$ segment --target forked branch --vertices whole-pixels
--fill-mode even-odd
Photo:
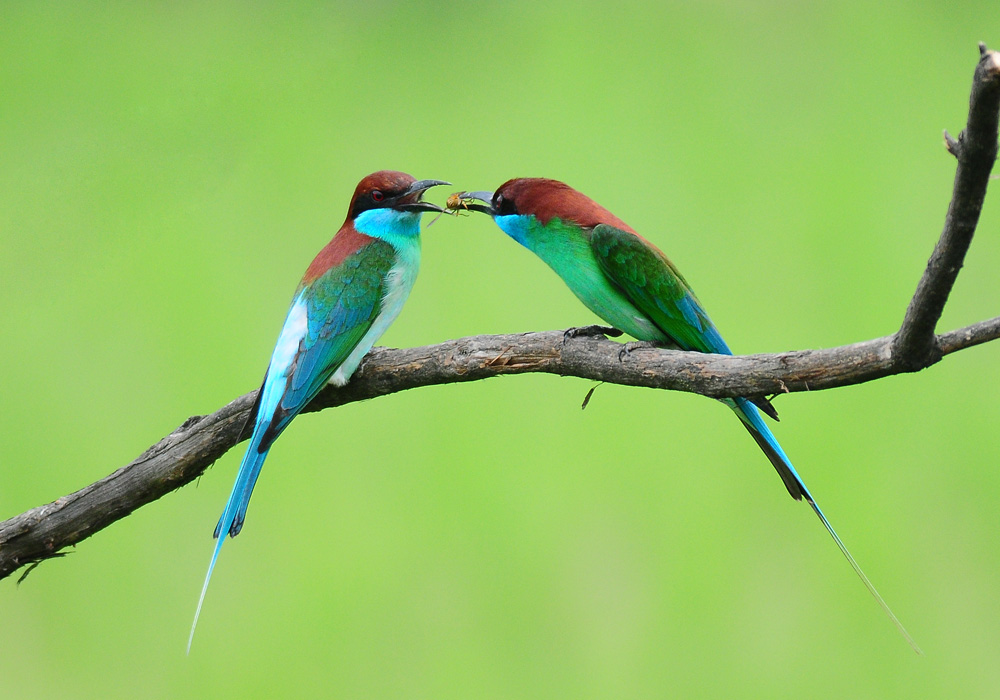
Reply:
[[[314,411],[424,386],[478,380],[501,375],[541,372],[633,386],[689,391],[716,398],[823,389],[858,384],[894,374],[921,370],[953,352],[1000,338],[1000,317],[939,335],[935,330],[976,228],[996,155],[1000,109],[1000,54],[980,45],[981,57],[974,74],[968,123],[956,140],[946,134],[946,147],[958,160],[954,189],[943,231],[897,334],[836,348],[747,356],[729,356],[641,349],[622,356],[621,345],[605,338],[596,327],[570,337],[560,331],[464,338],[421,348],[371,350],[347,387],[327,387],[305,410]],[[250,392],[209,415],[191,417],[131,463],[83,489],[0,523],[0,578],[60,553],[138,508],[196,479],[218,458],[247,436],[241,434],[255,396]]]

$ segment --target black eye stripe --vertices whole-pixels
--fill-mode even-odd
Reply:
[[[513,201],[501,194],[497,194],[494,199],[493,208],[496,213],[500,215],[513,215],[518,213]]]
[[[350,217],[353,219],[365,211],[373,209],[395,206],[397,199],[405,194],[408,188],[390,183],[386,183],[383,187],[372,187],[358,194],[350,212]]]

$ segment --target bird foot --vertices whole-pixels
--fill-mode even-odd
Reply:
[[[618,355],[619,362],[624,362],[625,358],[631,355],[632,351],[642,349],[656,348],[657,349],[661,348],[661,346],[654,342],[648,341],[630,341],[622,345]]]
[[[581,336],[598,337],[604,337],[606,338],[623,336],[623,331],[612,327],[600,325],[590,325],[586,326],[570,328],[563,332],[563,345],[567,340]]]

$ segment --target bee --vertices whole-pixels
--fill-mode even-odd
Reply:
[[[462,197],[463,192],[456,192],[449,196],[446,201],[446,208],[456,216],[462,214],[463,210],[467,216],[469,210],[468,203],[470,201]]]

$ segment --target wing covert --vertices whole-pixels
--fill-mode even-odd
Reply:
[[[307,289],[300,290],[306,305],[306,335],[299,340],[298,348],[285,376],[285,387],[270,423],[262,439],[260,449],[266,449],[287,425],[325,385],[332,374],[362,339],[380,313],[387,275],[395,262],[395,252],[391,245],[381,240],[375,240],[359,249],[310,283]]]
[[[679,271],[661,251],[634,234],[605,224],[599,224],[593,229],[590,240],[592,249],[603,272],[658,327],[682,349],[714,353],[731,354],[730,350]]]

